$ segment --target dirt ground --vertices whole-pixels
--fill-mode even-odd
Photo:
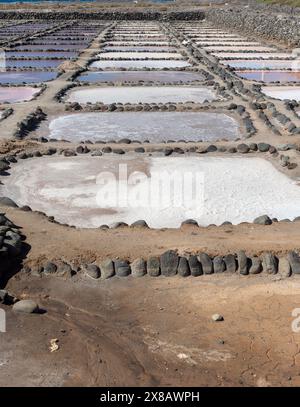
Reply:
[[[7,288],[14,294],[24,298],[33,298],[47,311],[43,314],[16,314],[7,305],[7,333],[0,333],[0,386],[7,386],[239,386],[300,386],[300,333],[292,333],[292,309],[299,308],[300,280],[294,277],[285,280],[264,276],[206,276],[199,278],[157,278],[145,277],[136,279],[132,277],[102,281],[93,281],[87,277],[79,276],[67,281],[52,277],[39,278],[20,273],[10,280]],[[50,353],[50,339],[58,339],[59,350]],[[211,317],[218,312],[224,316],[224,322],[214,322]]]

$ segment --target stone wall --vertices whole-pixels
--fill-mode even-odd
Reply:
[[[259,36],[263,38],[285,42],[293,46],[300,46],[300,28],[297,16],[292,14],[283,15],[276,12],[272,12],[273,9],[269,7],[265,7],[255,8],[254,9],[237,7],[226,8],[219,8],[211,9],[206,12],[206,16],[207,20],[217,25],[228,29],[235,30],[245,35],[254,36]]]
[[[168,12],[149,10],[136,11],[132,10],[121,10],[115,11],[84,12],[75,11],[71,12],[63,11],[58,12],[52,11],[48,12],[30,11],[22,11],[22,13],[15,11],[0,11],[0,19],[15,19],[38,20],[60,21],[81,20],[114,20],[112,21],[121,20],[154,20],[152,21],[165,20],[169,21],[176,20],[200,20],[204,18],[204,11],[184,11],[186,10]]]

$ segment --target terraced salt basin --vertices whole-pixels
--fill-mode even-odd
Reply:
[[[103,69],[110,68],[130,68],[139,69],[148,68],[152,69],[175,68],[181,68],[191,66],[191,64],[184,60],[103,60],[99,61],[93,61],[89,68]]]
[[[50,121],[49,126],[44,135],[54,139],[78,142],[85,140],[96,141],[100,140],[104,141],[117,140],[125,138],[142,141],[148,140],[153,143],[170,140],[200,141],[214,141],[220,139],[232,140],[242,136],[241,135],[238,122],[228,115],[221,113],[193,112],[119,112],[108,113],[81,113],[61,116]]]
[[[179,83],[179,82],[186,83],[197,81],[202,81],[205,79],[204,76],[197,72],[168,71],[100,71],[98,72],[87,72],[80,75],[77,80],[84,82],[136,82],[140,81],[151,82]]]
[[[28,71],[18,72],[12,71],[9,71],[5,72],[0,72],[0,84],[12,84],[33,83],[37,83],[49,81],[54,79],[57,77],[58,73],[53,71],[42,71],[32,72]]]
[[[227,65],[234,68],[255,69],[261,70],[266,69],[282,69],[299,70],[300,64],[297,62],[299,61],[289,60],[245,60],[221,60],[220,63],[224,65]]]
[[[104,59],[118,60],[119,59],[132,59],[136,60],[151,59],[163,59],[161,58],[170,59],[182,59],[183,57],[182,55],[176,52],[164,52],[163,54],[159,52],[129,52],[123,51],[125,52],[103,52],[96,55],[96,57]]]
[[[257,70],[255,71],[236,71],[236,74],[242,78],[255,81],[268,82],[300,82],[300,71],[277,71]]]
[[[266,94],[266,95],[276,99],[284,100],[286,99],[300,101],[300,87],[284,86],[263,86],[261,90],[262,90],[262,92]]]
[[[13,88],[7,87],[0,87],[0,103],[4,103],[6,102],[13,103],[32,100],[31,99],[41,90],[39,88],[25,87],[17,87]]]
[[[150,227],[159,228],[167,227],[174,228],[179,227],[182,221],[191,218],[195,219],[200,225],[220,224],[227,220],[235,224],[245,221],[251,222],[255,217],[266,213],[279,219],[296,217],[299,213],[300,201],[300,187],[293,181],[273,167],[271,163],[261,158],[232,157],[228,158],[202,156],[168,157],[144,157],[132,155],[92,157],[88,156],[68,157],[56,156],[22,160],[12,167],[10,176],[2,179],[4,185],[0,187],[0,194],[11,197],[18,205],[29,205],[32,209],[41,211],[61,222],[79,227],[96,228],[103,224],[111,225],[117,222],[125,222],[129,224],[143,218]]]
[[[246,46],[230,45],[217,45],[215,46],[204,46],[205,50],[212,51],[220,51],[226,52],[224,51],[232,52],[241,51],[266,52],[271,52],[275,50],[271,48],[266,46],[250,46],[244,47]]]
[[[269,53],[263,52],[223,52],[220,51],[216,52],[212,52],[210,53],[219,59],[286,59],[293,58],[292,54],[281,52],[267,52]]]
[[[90,87],[71,91],[67,99],[68,102],[89,103],[94,103],[101,102],[106,104],[113,103],[166,103],[170,102],[172,103],[189,102],[187,101],[202,103],[206,100],[209,101],[215,100],[217,96],[215,92],[209,88],[203,87],[179,86],[181,87],[161,86],[142,87]]]

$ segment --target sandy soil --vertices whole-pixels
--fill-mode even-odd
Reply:
[[[7,333],[1,334],[0,385],[43,386],[140,386],[144,385],[159,386],[300,386],[300,334],[292,331],[292,309],[299,307],[300,281],[294,278],[283,281],[273,281],[268,277],[211,276],[183,279],[178,277],[170,278],[113,279],[105,282],[94,282],[82,276],[66,281],[54,278],[37,278],[19,275],[10,281],[8,287],[13,294],[34,299],[48,312],[41,315],[27,315],[15,314],[7,307]],[[50,339],[58,338],[59,349],[52,354],[49,349]],[[213,322],[211,316],[217,312],[224,316],[224,322]]]

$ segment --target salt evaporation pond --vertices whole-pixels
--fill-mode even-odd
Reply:
[[[255,81],[268,82],[299,82],[300,80],[300,72],[290,71],[263,71],[258,70],[256,71],[236,71],[237,75],[241,77],[242,78]]]
[[[79,76],[77,80],[84,82],[136,82],[141,81],[150,82],[157,82],[176,83],[180,82],[185,83],[196,81],[202,81],[205,79],[204,76],[197,72],[169,71],[101,71],[97,72],[87,72]]]
[[[299,70],[300,65],[299,65],[298,61],[292,60],[221,60],[220,63],[234,68],[257,69],[261,70],[266,69],[284,69]]]
[[[226,51],[231,52],[240,51],[244,51],[263,52],[271,52],[275,50],[271,48],[264,46],[246,46],[248,47],[243,46],[239,46],[231,44],[230,46],[226,45],[208,46],[204,46],[202,47],[206,49],[204,50],[215,51]]]
[[[189,62],[181,60],[121,60],[109,60],[105,61],[95,61],[89,66],[92,68],[98,68],[102,69],[109,68],[134,68],[138,69],[149,68],[157,69],[172,68],[178,68],[192,66]]]
[[[106,51],[121,52],[125,51],[130,52],[159,52],[157,53],[166,52],[176,52],[176,48],[172,47],[164,46],[108,46],[104,47],[105,52]]]
[[[161,87],[157,86],[146,87],[140,86],[142,87],[98,87],[94,88],[90,87],[71,91],[67,99],[68,102],[89,103],[94,103],[101,102],[106,104],[115,103],[170,103],[190,102],[203,103],[205,100],[210,101],[215,100],[217,97],[216,93],[208,88],[204,87],[173,87],[165,86]]]
[[[191,218],[195,219],[200,225],[219,224],[229,221],[235,224],[245,221],[252,222],[254,218],[265,213],[278,219],[293,218],[299,215],[300,199],[300,188],[296,183],[274,168],[270,162],[261,158],[239,157],[230,158],[210,157],[140,157],[126,155],[122,157],[117,156],[93,157],[82,156],[76,157],[47,157],[20,161],[12,167],[11,176],[3,178],[4,184],[1,188],[1,195],[8,196],[19,205],[29,205],[32,209],[41,211],[61,222],[79,227],[96,228],[103,224],[111,225],[118,221],[130,224],[139,219],[144,219],[150,227],[159,228],[167,227],[174,228],[179,227],[182,221]],[[126,180],[129,175],[129,183],[122,183],[122,201],[116,197],[121,183],[119,179],[120,172]],[[184,182],[184,195],[182,196],[182,182]],[[127,193],[124,192],[124,185],[127,186]]]
[[[220,139],[232,140],[241,136],[239,129],[239,124],[231,117],[222,113],[192,112],[115,112],[111,113],[81,113],[61,116],[50,121],[48,138],[63,139],[74,142],[79,142],[83,140],[101,141],[119,140],[125,138],[142,141],[148,140],[152,143],[166,141],[170,139],[174,140],[199,141],[214,141]]]
[[[114,60],[119,59],[135,59],[139,60],[146,59],[159,59],[163,58],[170,59],[182,59],[183,57],[182,55],[176,52],[173,53],[169,52],[164,52],[163,54],[159,52],[104,52],[96,55],[96,57]]]
[[[300,101],[300,88],[298,87],[278,86],[266,86],[261,89],[264,94],[270,97],[278,99],[283,100],[287,99],[292,100]]]
[[[21,102],[24,101],[28,101],[32,99],[36,93],[37,93],[41,90],[39,88],[25,87],[17,87],[13,88],[9,87],[0,87],[0,103],[8,102],[11,103]]]
[[[34,83],[39,83],[49,81],[54,79],[57,77],[58,73],[53,71],[46,71],[32,72],[28,71],[18,72],[12,71],[9,71],[5,72],[0,72],[0,84],[11,84]]]
[[[227,52],[212,52],[212,56],[213,55],[220,59],[273,59],[286,59],[293,58],[293,55],[291,54],[280,52],[271,52],[267,53],[263,52],[264,53],[252,52],[231,52],[233,53]]]
[[[13,60],[6,59],[5,63],[7,68],[42,68],[40,69],[47,68],[56,68],[66,60],[64,59],[35,59],[23,60],[11,59]]]

